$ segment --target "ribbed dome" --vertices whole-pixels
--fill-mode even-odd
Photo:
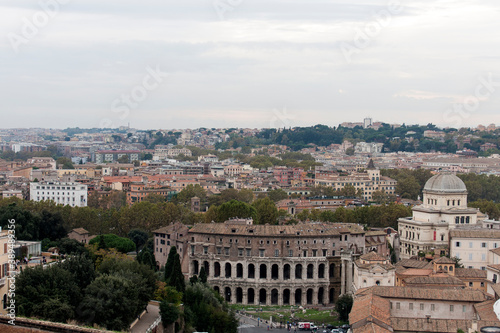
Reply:
[[[430,178],[426,183],[424,187],[424,191],[432,191],[454,193],[463,193],[468,191],[464,183],[460,178],[453,174],[447,173],[440,173]]]

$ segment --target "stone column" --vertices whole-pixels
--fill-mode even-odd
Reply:
[[[215,268],[214,262],[215,261],[211,260],[209,262],[209,271],[207,275],[208,277],[212,277],[212,279],[215,275],[214,274],[214,266]]]
[[[341,284],[341,295],[345,294],[346,286],[345,287],[346,279],[345,280],[346,273],[345,275],[346,267],[345,260],[342,260],[342,264]]]
[[[352,257],[351,259],[347,261],[346,270],[347,268],[346,277],[347,275],[346,282],[346,293],[351,293],[352,291],[353,276],[352,271],[353,267],[352,262]]]
[[[271,291],[272,289],[267,288],[266,291],[266,305],[271,305]]]
[[[246,305],[248,302],[248,289],[242,288],[242,304]]]

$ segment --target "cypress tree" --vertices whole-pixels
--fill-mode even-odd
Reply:
[[[172,246],[168,255],[167,261],[165,265],[165,273],[164,278],[165,276],[165,282],[169,283],[168,282],[169,280],[172,275],[172,272],[174,268],[174,261],[176,254],[177,256],[177,251],[175,246]]]
[[[174,259],[174,264],[173,268],[168,284],[173,287],[178,291],[184,293],[185,291],[185,286],[184,275],[183,277],[180,261],[180,257],[178,253],[176,253]]]
[[[203,265],[200,270],[199,276],[198,278],[200,282],[205,283],[207,282],[207,275],[205,269],[205,268]]]

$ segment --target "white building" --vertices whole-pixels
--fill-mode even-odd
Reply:
[[[51,200],[58,204],[67,205],[74,207],[76,206],[81,207],[87,206],[87,185],[83,185],[79,183],[46,182],[41,182],[39,183],[30,183],[30,200],[37,201]]]
[[[455,175],[448,173],[441,173],[430,178],[425,185],[423,191],[423,204],[413,208],[413,217],[401,218],[398,221],[398,228],[400,235],[400,259],[407,259],[417,255],[421,251],[425,253],[434,252],[437,254],[445,255],[448,249],[449,241],[449,230],[461,225],[475,225],[477,222],[477,209],[467,207],[467,190],[463,181]]]
[[[381,256],[375,252],[371,252],[361,256],[360,258],[354,262],[353,289],[355,292],[359,289],[374,286],[395,286],[395,268],[388,259]]]
[[[379,143],[371,142],[373,143],[362,142],[358,142],[355,147],[355,152],[358,153],[368,153],[372,154],[377,153],[382,153],[383,143]]]

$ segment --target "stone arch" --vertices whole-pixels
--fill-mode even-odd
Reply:
[[[301,305],[302,303],[302,288],[301,290],[300,288],[295,290],[295,305]]]
[[[277,305],[278,303],[278,299],[279,295],[278,294],[278,290],[276,289],[272,289],[271,292],[271,304],[273,305]]]
[[[335,302],[335,288],[330,288],[329,293],[329,303],[332,304]]]
[[[226,263],[225,266],[225,277],[227,278],[231,278],[232,270],[231,263]]]
[[[219,262],[215,262],[214,265],[214,277],[220,277],[221,271],[221,267]]]
[[[279,278],[279,266],[277,264],[273,264],[271,268],[271,278],[275,280]]]
[[[243,278],[243,264],[239,263],[238,263],[236,267],[236,277],[239,278]]]
[[[249,279],[254,279],[255,277],[255,265],[253,264],[249,264],[248,267],[248,274],[247,274]]]
[[[318,268],[318,278],[323,279],[325,276],[325,266],[324,264],[320,264]]]
[[[307,267],[307,279],[313,279],[314,277],[314,265],[312,264],[308,264]]]
[[[213,288],[219,295],[220,293],[220,288],[218,286],[214,286]]]
[[[290,289],[284,289],[283,292],[283,304],[285,305],[289,305],[290,303]]]
[[[262,279],[267,279],[267,265],[265,264],[261,264],[259,268],[259,278]]]
[[[295,279],[302,279],[302,266],[301,264],[297,264],[295,267]]]
[[[334,278],[335,276],[335,263],[331,263],[329,266],[329,278]]]
[[[259,304],[266,304],[267,294],[267,293],[266,289],[262,288],[259,291]]]
[[[243,291],[241,287],[237,287],[239,288],[236,288],[236,303],[242,303],[243,301]]]
[[[290,266],[289,264],[285,264],[283,267],[283,279],[286,280],[290,279]]]
[[[198,275],[199,273],[199,262],[197,260],[193,260],[192,263],[192,274],[194,275]]]
[[[255,300],[255,290],[252,288],[248,288],[247,299],[247,303],[250,304],[254,304]]]
[[[209,268],[210,268],[209,262],[208,261],[204,261],[203,264],[203,266],[205,270],[206,275],[209,276],[210,272]]]
[[[230,287],[225,287],[224,292],[224,297],[227,302],[230,303],[231,301],[232,292]]]
[[[318,290],[318,304],[324,304],[324,288],[322,287],[321,286]]]
[[[313,289],[309,288],[306,293],[306,298],[307,304],[313,304]]]

